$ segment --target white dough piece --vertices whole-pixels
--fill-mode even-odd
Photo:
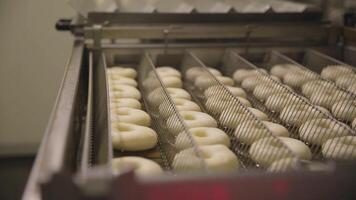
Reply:
[[[115,123],[112,123],[112,143],[114,149],[126,151],[140,151],[150,149],[156,146],[157,142],[157,136],[156,132],[152,129],[147,127],[128,123],[117,122],[113,122]]]
[[[195,80],[198,76],[206,74],[206,71],[201,67],[192,67],[187,70],[185,74],[185,78],[189,81],[194,82]],[[212,68],[209,67],[208,70],[215,76],[220,76],[222,75],[221,72],[216,69]]]
[[[207,98],[221,94],[225,94],[225,92],[223,92],[223,88],[219,85],[215,85],[208,88],[204,91],[204,96]],[[237,97],[241,97],[245,98],[247,97],[246,93],[242,88],[230,86],[225,86],[231,93],[233,96]]]
[[[269,84],[259,84],[261,85],[257,85],[253,91],[253,95],[259,100],[264,102],[270,96],[274,94],[284,93],[288,91],[284,88],[280,86]]]
[[[230,140],[228,136],[227,136],[225,132],[217,128],[205,127],[200,127],[196,128],[192,128],[188,130],[191,134],[192,138],[198,146],[205,145],[211,145],[220,144],[225,146],[230,147]],[[175,144],[178,149],[186,149],[192,147],[191,141],[190,140],[185,132],[181,132],[177,136]]]
[[[311,72],[303,70],[293,70],[289,72],[283,77],[283,83],[287,84],[289,86],[295,89],[299,88],[306,83],[310,81],[318,79],[318,75],[314,74]]]
[[[332,84],[326,81],[322,80],[312,80],[314,81],[310,81],[304,84],[303,83],[302,90],[302,94],[309,98],[315,93],[320,93],[320,91],[324,91],[328,89],[325,88],[331,88],[333,87]]]
[[[169,95],[173,98],[179,98],[189,100],[191,100],[191,96],[186,90],[179,88],[166,88]]]
[[[265,103],[265,105],[269,110],[274,111],[280,113],[286,106],[291,105],[298,104],[302,104],[303,102],[307,102],[308,100],[302,97],[299,98],[295,95],[288,93],[276,93],[278,94],[274,94],[268,97]]]
[[[173,162],[173,168],[178,171],[187,172],[195,172],[201,170],[203,166],[202,161],[206,166],[209,172],[230,172],[236,170],[240,167],[240,163],[236,156],[230,149],[223,145],[218,144],[216,145],[208,145],[200,146],[198,150],[199,150],[201,155],[202,155],[203,159],[199,158],[195,152],[193,148],[186,149],[182,151],[175,155]]]
[[[348,159],[352,159],[352,160],[356,159],[356,136],[346,136],[342,137],[339,137],[327,140],[323,145],[322,148],[322,152],[325,158],[334,159],[340,160],[339,159],[343,160]]]
[[[302,142],[298,140],[286,137],[268,137],[258,140],[252,144],[249,150],[249,154],[254,161],[266,167],[270,166],[275,161],[285,158],[294,157],[294,155],[301,159],[309,160],[313,157],[309,148],[309,147]]]
[[[284,108],[280,114],[280,119],[287,123],[287,124],[299,127],[300,126],[304,123],[309,120],[323,118],[327,118],[327,116],[321,112],[317,110],[311,106],[306,104],[296,104],[292,105],[289,105]]]
[[[210,87],[218,84],[211,76],[207,75],[201,75],[197,77],[196,78],[194,84],[194,85],[200,89],[205,90]],[[222,76],[216,76],[216,79],[222,83],[224,85],[229,86],[233,86],[234,83],[232,79],[228,77]]]
[[[243,80],[251,76],[255,76],[261,73],[266,73],[268,72],[264,69],[261,69],[261,68],[257,70],[255,69],[237,69],[233,74],[233,79],[234,79],[236,83],[240,84]]]
[[[162,82],[165,87],[170,88],[182,88],[183,84],[180,78],[173,76],[160,76]]]
[[[217,127],[217,123],[214,118],[207,114],[202,112],[192,111],[180,111],[179,113],[181,116],[187,128],[204,127]],[[176,115],[171,115],[167,120],[166,125],[168,129],[172,134],[176,135],[183,131],[181,126],[182,125],[178,123],[178,119]]]
[[[141,157],[127,156],[126,157],[114,158],[112,161],[112,167],[114,174],[119,174],[125,172],[129,170],[133,170],[135,175],[141,178],[143,177],[156,176],[163,174],[163,170],[162,169],[158,164],[153,161]]]
[[[229,97],[226,93],[226,95],[217,96],[219,95],[212,96],[208,98],[205,104],[206,109],[210,112],[217,114],[223,113],[222,112],[226,109],[230,107],[236,106],[240,105],[239,104],[233,100],[233,97]],[[244,105],[250,108],[251,104],[248,100],[241,97],[234,97],[236,98]]]
[[[220,123],[225,127],[232,129],[234,129],[240,124],[245,121],[254,120],[253,116],[254,114],[259,120],[268,121],[268,116],[264,113],[263,112],[253,108],[247,108],[251,113],[250,113],[246,110],[241,107],[231,107],[233,108],[228,108],[224,110],[221,114],[219,118]],[[253,115],[251,115],[252,112]]]
[[[274,123],[266,121],[261,122],[264,124],[257,123],[256,121],[252,120],[251,121],[247,121],[243,122],[236,127],[235,135],[238,140],[242,143],[250,145],[256,141],[262,138],[268,137],[272,134],[276,136],[280,136],[289,137],[289,133],[287,129],[281,125]]]
[[[109,90],[111,87],[115,87],[115,85],[127,85],[135,87],[137,87],[137,83],[134,79],[125,77],[123,76],[117,76],[113,77],[110,77],[112,78],[108,79],[109,86]]]
[[[189,100],[177,98],[172,98],[173,101],[178,111],[201,111],[200,107],[194,102]],[[168,102],[163,102],[159,107],[159,111],[162,116],[162,117],[167,118],[174,113],[170,112],[172,110],[167,108],[170,106],[170,102],[166,101]]]
[[[332,114],[337,118],[345,121],[349,121],[350,122],[356,118],[356,100],[343,100],[338,102],[332,106]]]
[[[349,67],[344,66],[340,65],[330,65],[324,68],[323,69],[321,73],[321,77],[334,81],[339,77],[346,74],[352,74],[353,72],[353,70]]]
[[[127,108],[142,109],[141,103],[138,100],[130,98],[121,98],[119,99],[113,99],[110,103],[111,108],[114,109],[123,108]]]
[[[299,67],[293,64],[286,63],[284,64],[278,64],[273,66],[270,71],[270,74],[277,77],[281,79],[283,79],[284,76],[289,72],[293,70],[298,70],[299,68]]]
[[[336,84],[340,86],[341,87],[346,88],[356,83],[356,74],[345,74],[347,75],[342,75],[337,78],[336,80]]]
[[[322,145],[324,143],[329,139],[342,136],[346,136],[346,135],[350,134],[350,131],[346,129],[347,125],[342,126],[340,122],[340,124],[330,119],[314,119],[306,122],[301,125],[299,129],[299,135],[301,139],[302,140],[309,143],[318,145]]]
[[[137,73],[135,69],[131,68],[119,67],[121,66],[116,66],[114,67],[108,68],[107,71],[110,77],[111,76],[122,76],[134,79],[137,77]]]
[[[324,90],[321,90],[312,94],[310,97],[310,102],[314,104],[331,110],[333,105],[337,102],[348,99],[352,98],[351,97],[349,94],[343,91],[339,90],[335,88],[324,88]]]
[[[283,172],[288,170],[297,169],[298,169],[298,165],[300,160],[299,159],[294,157],[289,157],[291,158],[285,158],[275,161],[268,167],[267,171],[272,172]]]
[[[172,67],[166,66],[162,66],[157,68],[156,69],[156,70],[159,76],[164,77],[169,76],[173,76],[179,78],[181,78],[181,73],[179,71]]]
[[[348,90],[349,91],[353,93],[354,94],[356,94],[356,83],[355,83],[353,84],[352,84],[347,88]]]
[[[110,99],[125,98],[132,98],[137,100],[141,99],[141,93],[134,87],[126,85],[114,85],[116,86],[109,88],[111,89],[110,93],[109,91]]]
[[[146,126],[150,126],[151,122],[151,119],[149,115],[145,112],[141,110],[129,108],[119,108],[111,111],[111,118],[112,122],[121,122],[130,123],[138,125]]]
[[[275,82],[273,80],[280,82],[279,78],[273,76],[269,76],[261,74],[256,74],[258,75],[248,77],[243,80],[241,84],[241,87],[248,91],[252,91],[254,90],[256,86],[261,85],[273,84],[274,86]]]

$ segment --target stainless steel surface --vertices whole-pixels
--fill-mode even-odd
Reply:
[[[50,179],[51,175],[63,170],[72,171],[76,161],[75,156],[77,145],[75,140],[78,138],[82,131],[80,128],[84,116],[82,115],[85,105],[86,94],[85,91],[85,72],[83,68],[84,44],[79,40],[75,40],[71,56],[67,63],[66,72],[61,85],[60,91],[57,97],[55,106],[52,111],[50,119],[34,165],[23,196],[24,199],[41,199],[40,188],[40,184]]]

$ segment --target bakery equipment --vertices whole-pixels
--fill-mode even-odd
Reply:
[[[269,9],[261,13],[246,13],[231,11],[224,13],[201,13],[194,11],[183,13],[164,13],[153,11],[148,13],[89,13],[87,20],[79,17],[70,21],[62,21],[56,26],[60,29],[70,30],[76,38],[59,94],[24,194],[23,199],[126,199],[172,199],[191,198],[234,199],[238,198],[259,199],[298,199],[302,198],[313,199],[317,198],[330,199],[354,199],[353,183],[355,177],[354,162],[328,160],[321,155],[319,146],[311,145],[313,158],[310,162],[298,158],[265,127],[215,76],[208,71],[206,67],[215,67],[228,77],[238,68],[257,69],[255,65],[269,67],[259,64],[276,54],[290,62],[294,59],[304,65],[300,55],[305,55],[309,52],[321,51],[350,64],[354,64],[353,29],[341,27],[322,21],[322,12],[317,9],[308,9],[297,12],[274,12]],[[208,110],[203,93],[190,82],[185,79],[184,87],[205,112],[211,114],[230,137],[232,145],[231,149],[242,163],[242,168],[231,173],[213,173],[209,171],[197,145],[193,141],[187,128],[155,70],[156,66],[173,66],[183,73],[196,66],[216,89],[216,94],[226,96],[230,103],[229,108],[241,111],[249,122],[248,130],[252,131],[254,126],[260,127],[264,133],[274,138],[281,148],[279,156],[286,156],[295,160],[290,170],[284,171],[290,165],[281,165],[278,173],[271,173],[250,158],[248,151],[249,146],[238,141],[235,136],[236,128],[229,129],[221,125],[224,120],[237,121],[232,115],[221,119],[219,115]],[[128,153],[113,151],[110,134],[110,107],[108,103],[108,92],[107,69],[117,65],[136,68],[138,75],[137,79],[142,96],[142,103],[152,119],[152,128],[156,130],[159,137],[159,144],[156,149],[141,152],[131,153],[157,161],[168,172],[164,175],[147,179],[136,179],[130,171],[114,176],[111,169],[111,159],[116,156],[124,156]],[[175,155],[180,151],[174,147],[175,137],[166,130],[165,118],[159,115],[156,106],[147,98],[156,88],[158,97],[167,103],[166,111],[178,119],[173,124],[185,133],[193,149],[198,170],[193,173],[181,173],[181,169],[173,165]],[[272,121],[283,123],[277,114],[269,110],[257,99],[248,92],[249,99],[255,107],[265,111]],[[262,78],[297,98],[302,99],[298,91],[291,91],[282,84],[275,81],[262,71],[258,71]],[[293,137],[297,137],[297,128],[286,124]],[[311,65],[304,66],[312,71],[319,72],[319,66]],[[347,124],[342,126],[354,136],[355,132]],[[304,104],[320,112],[314,105],[302,100]],[[151,78],[151,84],[143,84],[149,73]],[[189,163],[194,161],[188,158],[177,161]],[[321,63],[314,54],[309,54],[317,63]],[[342,123],[334,117],[328,116],[336,123]]]

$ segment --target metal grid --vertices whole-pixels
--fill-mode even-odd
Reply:
[[[322,141],[324,142],[331,137],[332,137],[322,132],[318,132],[310,125],[312,124],[304,125],[309,121],[313,119],[326,119],[332,124],[329,128],[344,132],[349,136],[355,136],[355,132],[346,125],[342,123],[310,103],[304,98],[300,96],[287,86],[273,79],[266,73],[258,68],[254,65],[243,58],[233,51],[230,51],[225,54],[222,69],[230,68],[227,70],[221,70],[225,72],[230,70],[245,69],[256,70],[256,81],[261,83],[262,90],[267,90],[271,85],[281,92],[287,94],[284,98],[276,98],[274,101],[275,104],[285,106],[293,101],[297,103],[295,107],[297,109],[303,108],[306,112],[301,112],[297,114],[288,109],[276,110],[272,109],[266,105],[266,100],[262,100],[256,97],[254,91],[248,91],[248,98],[252,103],[255,106],[266,112],[272,120],[287,127],[291,134],[291,137],[301,140],[309,146],[313,154],[313,160],[325,160],[325,158],[322,154],[321,144],[310,142],[311,139]],[[332,147],[330,145],[324,150],[333,152],[330,154],[340,154],[341,156],[335,159],[341,159],[339,158],[348,159],[353,158],[352,153],[356,151],[351,145],[346,148],[348,149]],[[314,131],[309,137],[302,139],[300,135],[300,128],[303,123],[304,128]],[[354,139],[350,138],[333,136],[336,138],[345,143],[350,142]],[[303,118],[303,122],[298,122],[298,118]],[[327,157],[331,159],[335,157]]]

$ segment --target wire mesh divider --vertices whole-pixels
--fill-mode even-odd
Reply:
[[[354,137],[344,137],[347,136],[355,136],[355,131],[351,129],[345,124],[337,120],[319,108],[310,103],[307,99],[294,92],[291,88],[281,83],[274,79],[263,70],[262,70],[242,57],[236,52],[233,49],[225,53],[222,62],[222,70],[224,73],[234,71],[241,69],[253,70],[256,72],[254,76],[255,78],[254,83],[259,86],[260,94],[268,96],[267,100],[256,97],[255,89],[246,91],[249,99],[255,107],[260,109],[268,114],[272,121],[279,123],[287,127],[290,132],[292,137],[300,140],[309,146],[313,155],[312,160],[315,161],[323,161],[326,159],[344,159],[355,158],[354,154],[356,150],[351,144],[343,147],[332,145],[326,145],[323,150],[323,152],[328,152],[327,154],[322,152],[322,147],[328,139],[336,138],[337,142],[350,144],[355,140]],[[311,122],[309,121],[321,119],[326,121],[328,125],[328,129],[336,130],[336,134],[326,133],[315,128]],[[301,135],[301,130],[308,132],[308,134]],[[241,83],[235,82],[236,86],[241,86]],[[273,108],[270,104],[276,105],[278,106]],[[338,154],[336,157],[328,156]],[[279,99],[277,95],[281,95]],[[320,129],[325,131],[327,129]]]
[[[298,63],[279,52],[273,51],[265,57],[264,64],[262,64],[264,68],[270,70],[277,65],[281,65],[290,64],[289,70],[293,70],[294,73],[290,73],[285,75],[283,79],[283,82],[291,87],[300,95],[305,97],[312,103],[323,108],[327,109],[335,118],[349,125],[351,125],[353,119],[348,119],[351,118],[346,115],[349,113],[356,113],[356,95],[349,91],[337,85],[333,82],[329,80],[323,78],[317,73],[311,70],[312,66],[308,65],[308,68]],[[293,78],[293,81],[289,80]]]
[[[287,146],[271,133],[269,129],[249,109],[236,97],[209,71],[207,67],[194,53],[187,51],[183,59],[181,70],[184,75],[184,86],[189,92],[205,112],[209,113],[212,117],[218,121],[219,128],[223,130],[229,135],[231,142],[231,149],[238,157],[246,170],[253,169],[264,169],[269,167],[270,163],[266,165],[266,161],[272,161],[276,163],[271,170],[282,171],[292,168],[296,169],[300,167],[299,159]],[[256,141],[262,138],[267,138],[280,148],[275,148],[271,151],[266,150],[268,143],[262,143],[259,149],[254,152],[250,147],[252,141]],[[197,79],[202,80],[208,84],[205,86],[197,86]],[[199,74],[198,77],[191,77],[194,73]],[[241,141],[239,138],[248,138]],[[252,157],[251,153],[254,153],[254,160]],[[277,162],[284,159],[284,162]],[[261,159],[262,155],[265,158]]]
[[[198,146],[194,142],[189,131],[177,109],[173,101],[169,95],[160,78],[155,70],[155,66],[150,55],[146,52],[138,69],[139,74],[138,81],[142,94],[144,103],[148,112],[151,116],[153,122],[152,125],[157,132],[159,139],[159,141],[162,151],[166,158],[173,173],[189,172],[209,172],[203,158]],[[188,145],[189,153],[178,154],[182,151],[176,147],[181,144]],[[179,133],[184,135],[185,137],[176,138]],[[166,113],[166,115],[162,116],[162,112]]]

